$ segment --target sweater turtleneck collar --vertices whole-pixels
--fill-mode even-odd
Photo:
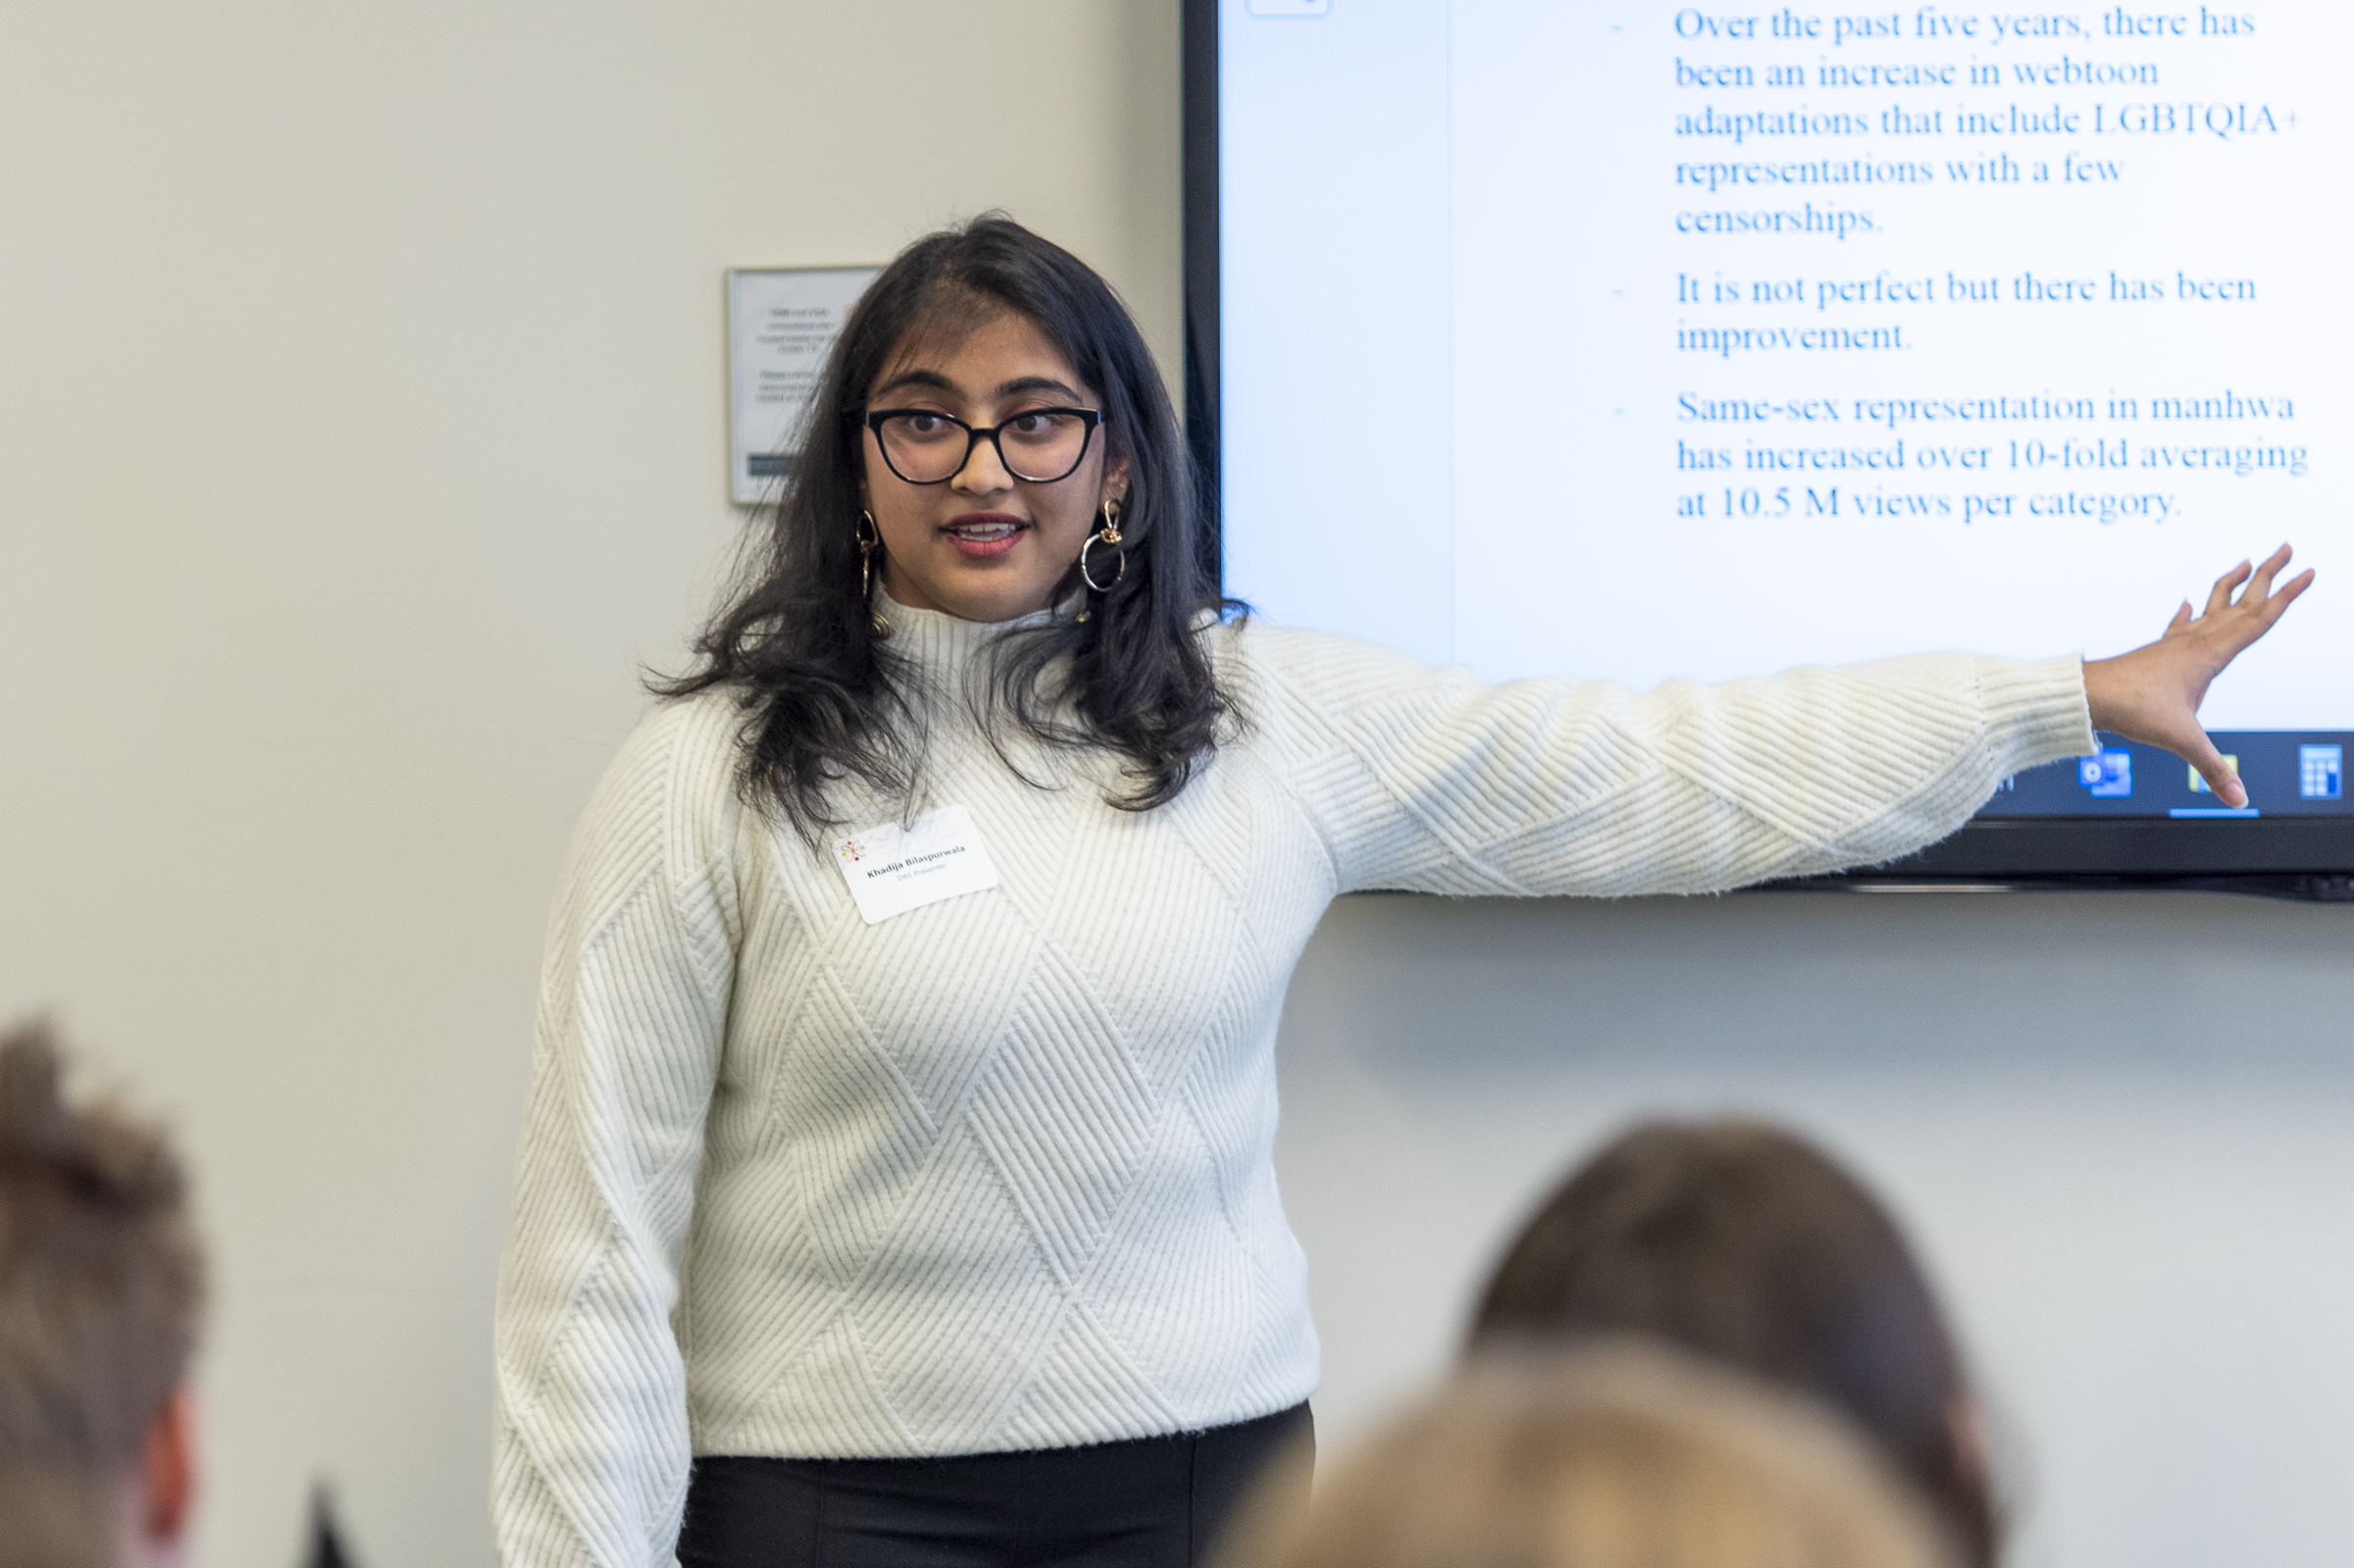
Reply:
[[[910,608],[898,602],[879,583],[875,591],[875,607],[891,625],[888,645],[922,668],[933,670],[958,669],[1000,633],[1042,624],[1072,609],[1078,602],[1077,594],[1063,604],[1003,622],[974,622],[941,611]]]

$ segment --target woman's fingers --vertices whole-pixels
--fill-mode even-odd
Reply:
[[[2258,566],[2244,561],[2216,582],[2201,625],[2212,627],[2226,651],[2226,660],[2268,632],[2289,606],[2313,582],[2316,574],[2310,568],[2275,590],[2274,580],[2292,561],[2292,548],[2285,543]],[[2168,630],[2170,634],[2185,624],[2179,611]],[[2244,582],[2247,587],[2234,600],[2233,591]],[[2225,615],[2229,609],[2245,612],[2237,616]]]
[[[2268,600],[2262,613],[2267,630],[2277,621],[2288,606],[2311,585],[2316,574],[2310,568],[2285,584]]]
[[[2241,603],[2261,606],[2270,595],[2273,581],[2277,572],[2288,564],[2292,554],[2290,547],[2285,543],[2256,569],[2247,591],[2241,598]]]
[[[2253,565],[2244,560],[2216,581],[2204,613],[2214,615],[2230,608],[2233,591],[2253,574]]]
[[[2217,623],[2226,658],[2234,656],[2270,632],[2278,622],[2289,606],[2312,583],[2315,574],[2311,568],[2261,599],[2252,584],[2238,606],[2249,613]]]
[[[2183,742],[2173,747],[2195,767],[2216,796],[2227,806],[2235,809],[2244,807],[2247,802],[2246,791],[2235,771],[2225,759],[2202,729],[2195,729],[2183,737]]]
[[[2168,748],[2188,760],[2220,801],[2235,809],[2246,806],[2246,790],[2197,720],[2197,711],[2211,681],[2241,651],[2267,633],[2316,578],[2310,568],[2275,589],[2274,581],[2292,557],[2285,544],[2259,566],[2243,561],[2216,582],[2204,614],[2194,615],[2189,601],[2178,606],[2160,640],[2114,658],[2084,664],[2085,689],[2095,728]],[[2234,591],[2245,582],[2248,590],[2234,601]]]

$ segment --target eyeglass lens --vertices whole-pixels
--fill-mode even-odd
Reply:
[[[1001,462],[1012,477],[1030,482],[1051,482],[1072,474],[1084,455],[1091,430],[1090,422],[1075,415],[1053,411],[1039,411],[1015,416],[998,428],[997,443]],[[882,421],[879,436],[894,472],[912,483],[934,483],[949,479],[964,466],[973,443],[971,431],[947,416],[918,411],[894,415]]]

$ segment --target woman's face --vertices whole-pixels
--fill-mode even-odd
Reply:
[[[1125,463],[1107,461],[1106,431],[1096,429],[1076,471],[1044,483],[1014,477],[991,441],[974,442],[969,458],[945,483],[915,484],[895,472],[873,428],[863,430],[863,499],[882,538],[884,584],[898,603],[981,622],[1004,621],[1045,609],[1100,521],[1100,506],[1125,496]],[[999,426],[1034,411],[1055,408],[1101,409],[1101,402],[1026,317],[1007,310],[951,342],[903,344],[866,394],[868,411],[913,410],[945,415],[976,429]],[[951,426],[918,419],[903,428],[952,454],[964,445],[964,432]],[[1040,472],[1024,441],[1038,444],[1035,420],[1004,431],[1003,446],[1025,472]],[[1112,569],[1109,553],[1099,546],[1096,568],[1100,581]],[[923,472],[902,455],[899,468]]]

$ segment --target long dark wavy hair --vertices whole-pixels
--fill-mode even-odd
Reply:
[[[1894,1217],[1858,1179],[1811,1142],[1767,1124],[1728,1119],[1695,1124],[1648,1123],[1622,1134],[1567,1178],[1526,1226],[1489,1281],[1469,1336],[1472,1347],[1627,1333],[1661,1338],[1819,1398],[1850,1416],[1929,1495],[1971,1568],[1988,1568],[1999,1559],[2002,1523],[1981,1453],[1964,1447],[1955,1411],[1971,1398],[1960,1349],[1934,1290]]]
[[[1126,569],[1106,593],[1088,592],[1088,615],[1061,615],[1000,636],[973,699],[1001,759],[1007,724],[1051,749],[1108,751],[1120,759],[1123,784],[1107,796],[1120,809],[1146,811],[1174,799],[1213,750],[1234,708],[1217,683],[1201,635],[1205,620],[1245,609],[1221,596],[1203,564],[1204,506],[1194,467],[1158,371],[1129,313],[1105,281],[1077,257],[998,214],[918,239],[896,258],[856,304],[831,353],[786,493],[747,551],[737,586],[693,645],[699,661],[687,675],[650,683],[673,698],[719,686],[739,687],[746,714],[741,781],[747,800],[774,809],[811,844],[839,822],[829,786],[851,778],[911,805],[919,794],[927,733],[914,671],[873,628],[856,541],[862,490],[865,396],[897,352],[928,337],[955,335],[1010,310],[1031,322],[1101,400],[1106,462],[1126,461],[1127,487],[1119,523]],[[1081,585],[1076,560],[1056,591],[1057,603]]]

